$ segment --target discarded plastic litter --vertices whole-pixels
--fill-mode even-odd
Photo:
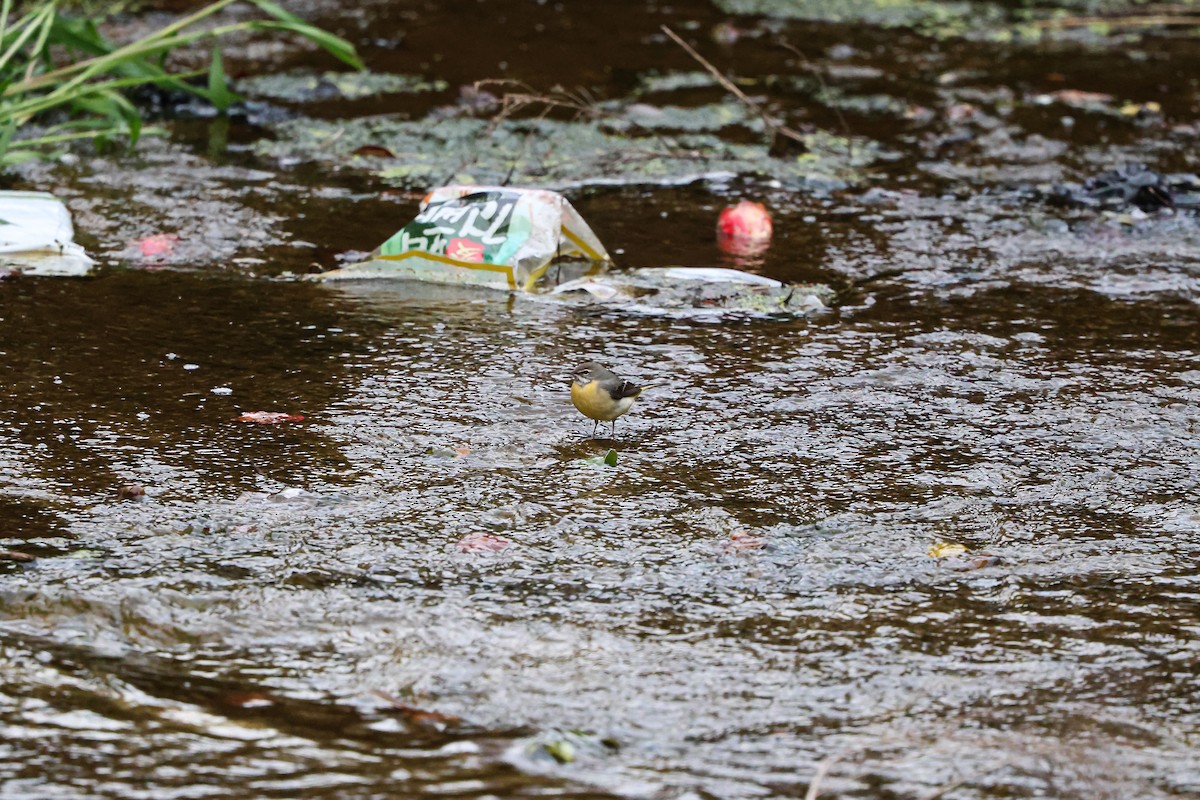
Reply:
[[[551,191],[487,186],[448,186],[434,190],[423,199],[417,217],[379,247],[370,260],[320,275],[323,280],[378,277],[401,277],[442,283],[463,284],[530,291],[556,257],[576,257],[595,262],[611,261],[607,251],[565,197]]]
[[[82,247],[73,242],[73,228],[70,213],[62,202],[50,194],[39,192],[0,191],[0,266],[17,270],[27,275],[48,276],[85,276],[94,264]]]
[[[602,244],[566,199],[551,191],[499,187],[451,186],[433,190],[422,202],[418,216],[376,250],[369,260],[316,276],[320,281],[359,278],[392,278],[520,291],[545,301],[601,303],[647,312],[686,316],[719,314],[728,312],[757,315],[804,315],[826,309],[834,294],[824,285],[795,286],[741,270],[721,268],[657,267],[609,271],[611,261]],[[769,241],[771,220],[762,205],[746,202],[751,214],[745,231],[749,242],[765,245]],[[556,257],[573,256],[577,261],[564,270],[547,271]]]
[[[580,278],[557,286],[551,291],[554,296],[589,296],[592,301],[627,306],[649,312],[688,316],[718,312],[732,312],[755,315],[805,315],[826,310],[834,295],[832,289],[821,284],[793,285],[755,274],[724,268],[665,267],[636,269]]]

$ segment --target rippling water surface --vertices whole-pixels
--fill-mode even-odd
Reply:
[[[401,284],[322,286],[215,269],[151,271],[117,268],[85,281],[0,281],[0,547],[37,556],[31,563],[0,562],[0,798],[528,796],[698,798],[799,797],[892,798],[952,797],[1177,798],[1200,796],[1200,576],[1200,324],[1196,219],[1185,214],[1121,222],[1070,218],[1005,193],[956,198],[929,186],[881,196],[854,189],[823,197],[771,195],[779,231],[765,271],[838,287],[838,307],[808,320],[681,320]],[[711,240],[711,217],[737,187],[581,192],[576,203],[609,245],[634,263],[722,263]],[[590,356],[653,389],[619,423],[615,440],[596,440],[569,402],[567,375]],[[301,203],[294,187],[271,185],[264,196],[288,198],[367,248],[412,209],[337,188]],[[308,255],[268,248],[263,275],[304,268]],[[257,426],[237,417],[259,409],[303,415],[304,420]],[[499,552],[460,552],[459,541],[484,535],[509,540]],[[120,500],[119,485],[141,483],[145,500]],[[941,543],[964,545],[964,555],[932,558]],[[587,462],[614,448],[615,468]]]

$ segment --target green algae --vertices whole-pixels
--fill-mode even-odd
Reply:
[[[640,95],[656,93],[666,93],[698,89],[713,88],[721,85],[710,73],[702,71],[685,71],[646,75],[641,78],[636,93]]]
[[[1005,19],[1002,10],[989,4],[963,2],[941,3],[920,2],[916,0],[715,0],[715,4],[725,13],[843,24],[865,24],[888,28],[899,27],[915,28],[933,34],[941,33],[946,36],[959,35],[971,27],[999,26]]]
[[[863,169],[887,157],[878,143],[863,139],[848,140],[819,130],[805,136],[806,151],[798,156],[770,157],[766,143],[735,143],[704,132],[665,136],[631,137],[610,132],[595,124],[542,119],[495,122],[466,118],[406,120],[391,116],[335,121],[305,119],[285,121],[277,127],[275,140],[260,142],[257,149],[265,156],[290,160],[301,159],[360,167],[372,171],[389,184],[414,190],[453,182],[496,183],[528,186],[557,187],[605,184],[676,184],[714,176],[742,176],[777,181],[786,187],[830,191],[859,181]],[[377,154],[383,147],[392,158],[362,157],[363,147]]]
[[[888,94],[871,94],[865,95],[851,94],[833,87],[825,87],[814,93],[814,99],[821,104],[836,109],[866,116],[877,116],[903,118],[909,111],[912,105],[903,99]]]
[[[1080,40],[1096,44],[1116,44],[1134,39],[1157,26],[1152,22],[1132,27],[1110,25],[1101,16],[1133,13],[1146,6],[1126,0],[1067,0],[1051,3],[1022,3],[1020,8],[999,2],[926,2],[922,0],[713,0],[720,10],[729,14],[761,16],[776,19],[851,25],[868,25],[883,28],[909,28],[935,39],[963,38],[1001,43],[1034,42],[1049,38]],[[1055,24],[1087,17],[1097,18],[1090,24]],[[1183,6],[1195,5],[1194,0],[1184,0]]]
[[[621,133],[635,133],[641,130],[663,130],[693,132],[717,132],[736,126],[742,126],[761,133],[765,126],[760,116],[751,113],[745,105],[731,99],[726,102],[693,107],[663,106],[637,103],[626,106],[620,113],[601,121],[602,127],[609,131]]]
[[[605,121],[603,125],[614,131],[635,132],[640,128],[647,130],[712,131],[739,125],[760,133],[765,128],[762,119],[731,98],[723,103],[684,108],[636,103],[625,108],[618,119]],[[827,107],[867,116],[904,118],[910,111],[912,105],[903,98],[881,93],[860,94],[805,76],[771,74],[752,79],[738,81],[746,91],[781,91]],[[688,73],[684,72],[653,76],[642,81],[636,96],[653,94],[666,96],[702,88],[719,88],[719,84],[706,73]],[[875,67],[839,65],[830,69],[831,76],[848,81],[877,80],[885,74]]]
[[[407,94],[444,91],[448,85],[443,81],[431,81],[410,75],[364,72],[328,72],[295,71],[286,73],[256,76],[240,80],[237,89],[249,97],[297,103],[332,100],[357,100],[389,94]]]

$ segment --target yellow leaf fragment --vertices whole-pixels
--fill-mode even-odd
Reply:
[[[968,552],[968,548],[959,543],[940,541],[931,545],[928,551],[928,555],[932,558],[939,559],[963,554]]]

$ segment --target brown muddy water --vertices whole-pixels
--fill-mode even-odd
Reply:
[[[373,69],[446,81],[444,89],[389,100],[261,106],[232,122],[176,119],[173,136],[123,156],[80,153],[66,163],[27,167],[9,185],[56,191],[74,211],[80,239],[105,265],[89,280],[0,280],[0,548],[36,557],[0,564],[0,798],[796,797],[849,798],[1200,798],[1200,229],[1195,212],[1068,205],[1056,189],[1136,159],[1167,175],[1200,172],[1200,44],[1188,31],[1116,31],[1112,38],[1000,44],[866,22],[735,16],[709,4],[504,2],[301,7],[357,41]],[[840,183],[715,174],[681,185],[576,181],[567,192],[621,264],[731,265],[712,235],[716,212],[740,196],[763,201],[775,212],[776,242],[756,269],[789,280],[824,281],[840,292],[836,308],[809,319],[695,319],[561,306],[495,294],[391,283],[322,286],[286,277],[336,265],[338,253],[372,248],[413,215],[418,188],[375,177],[369,167],[263,154],[254,144],[277,120],[390,113],[435,124],[465,82],[507,75],[539,88],[584,87],[599,100],[625,99],[645,73],[693,72],[697,66],[657,30],[668,22],[724,70],[746,77],[806,73],[772,37],[799,43],[842,98],[846,128],[890,153]],[[566,375],[591,355],[635,380],[661,383],[601,442],[569,404]],[[778,90],[746,84],[792,125],[840,134],[842,124],[820,88]],[[172,254],[144,260],[131,242],[161,232],[180,236]],[[1112,101],[1078,107],[1038,97],[1064,89],[1110,93]],[[485,534],[511,542],[498,552],[460,552],[456,542]],[[269,426],[237,420],[260,409],[305,417]],[[719,87],[686,89],[690,104],[720,102]],[[711,33],[731,22],[738,41],[718,46]],[[1121,104],[1153,102],[1162,112],[1121,113]],[[732,141],[762,141],[746,127],[721,133]],[[145,499],[121,499],[126,483],[144,486]],[[616,467],[586,462],[614,447]],[[934,559],[943,542],[969,552]]]

